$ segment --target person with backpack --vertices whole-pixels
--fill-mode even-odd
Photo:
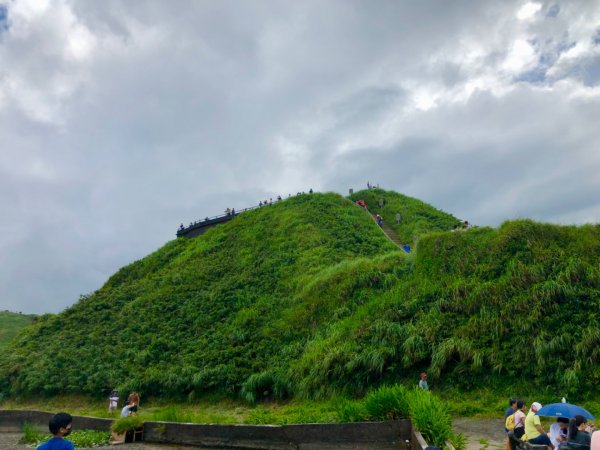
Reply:
[[[513,430],[514,426],[514,414],[516,407],[517,399],[513,398],[510,398],[508,404],[509,402],[509,408],[505,411],[504,415],[505,431],[508,437],[506,443],[506,447],[505,445],[506,450],[511,450],[510,434]]]
[[[509,429],[506,425],[507,419],[508,417],[514,414],[517,409],[517,399],[515,398],[510,398],[508,403],[509,405],[508,409],[506,410],[504,414],[505,430],[508,434]]]
[[[525,412],[526,406],[524,400],[518,400],[516,406],[516,410],[514,414],[514,423],[513,434],[515,438],[520,439],[524,435],[525,431],[525,420],[526,416]]]

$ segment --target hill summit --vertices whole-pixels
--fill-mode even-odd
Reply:
[[[119,270],[98,290],[58,315],[45,315],[24,330],[0,358],[0,390],[4,395],[69,392],[99,395],[114,386],[155,396],[192,398],[215,392],[255,399],[265,396],[324,397],[339,393],[361,395],[370,387],[387,381],[414,380],[420,370],[429,369],[434,381],[467,388],[493,380],[507,385],[521,379],[569,389],[592,388],[599,374],[600,334],[598,330],[600,226],[566,227],[523,221],[507,222],[498,229],[484,228],[451,232],[459,220],[420,201],[393,192],[373,189],[356,193],[348,199],[332,193],[301,195],[246,213],[193,239],[179,238],[141,260]],[[366,211],[353,203],[364,198],[371,213],[380,213],[399,237],[417,248],[408,255],[390,242]],[[393,220],[397,212],[402,216],[399,225]],[[565,348],[559,360],[551,356]]]

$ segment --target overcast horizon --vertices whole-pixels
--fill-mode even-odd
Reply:
[[[59,312],[100,287],[119,268],[141,258],[173,239],[179,224],[222,213],[227,207],[241,209],[264,199],[311,189],[341,193],[365,188],[367,181],[421,200],[476,225],[497,226],[507,219],[526,218],[565,225],[600,222],[600,2],[590,1],[420,1],[203,1],[127,1],[0,0],[0,309],[30,313]]]

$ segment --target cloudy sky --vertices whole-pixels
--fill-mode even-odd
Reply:
[[[243,208],[267,197],[310,189],[341,192],[365,187],[367,181],[419,198],[476,224],[497,226],[506,219],[527,217],[562,224],[600,222],[600,3],[594,0],[538,2],[514,1],[258,1],[188,1],[0,0],[0,309],[35,313],[58,312],[101,286],[118,268],[142,257],[174,238],[178,224],[221,213],[227,207]]]

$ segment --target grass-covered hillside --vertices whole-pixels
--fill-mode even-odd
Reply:
[[[304,316],[309,305],[303,306],[305,293],[318,275],[349,263],[359,264],[396,250],[366,214],[348,200],[336,194],[314,194],[294,197],[267,207],[242,214],[234,220],[211,229],[199,238],[175,240],[143,259],[121,269],[99,290],[58,315],[43,318],[22,334],[10,351],[0,357],[0,382],[5,392],[54,394],[66,392],[100,394],[102,390],[115,386],[138,389],[147,394],[177,396],[219,391],[234,394],[249,376],[294,358],[305,340],[332,317]],[[298,323],[293,327],[290,317]]]
[[[16,313],[8,311],[0,311],[0,353],[4,351],[5,348],[9,343],[19,332],[23,328],[28,325],[33,321],[35,316]]]
[[[450,231],[462,222],[451,215],[437,209],[432,206],[417,199],[394,192],[376,188],[355,192],[350,197],[353,201],[364,200],[369,211],[373,214],[380,214],[384,220],[398,235],[403,243],[414,244],[420,236],[433,231]],[[400,223],[396,224],[396,213],[400,214]],[[383,208],[379,205],[383,199]]]
[[[0,391],[9,394],[99,393],[114,386],[166,397],[196,397],[215,392],[257,400],[265,396],[327,397],[338,393],[357,397],[378,384],[402,382],[416,384],[420,370],[428,369],[433,387],[450,386],[463,391],[479,386],[509,387],[514,392],[549,388],[573,398],[596,393],[600,372],[600,225],[568,227],[523,221],[507,222],[497,229],[485,228],[448,232],[459,220],[417,200],[379,189],[357,193],[352,199],[364,198],[373,213],[380,196],[385,196],[384,219],[401,207],[402,221],[395,231],[417,241],[416,251],[406,255],[388,241],[364,210],[336,194],[302,195],[243,215],[196,238],[174,240],[153,254],[120,270],[99,290],[59,315],[43,318],[23,332],[0,358]]]

